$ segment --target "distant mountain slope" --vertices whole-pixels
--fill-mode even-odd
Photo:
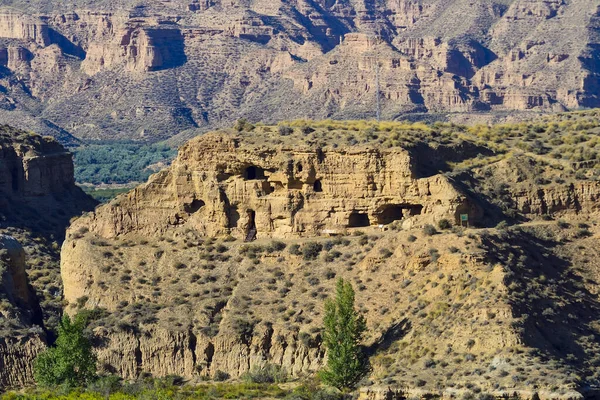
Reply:
[[[598,106],[598,0],[504,0],[500,1],[434,0],[224,0],[104,1],[5,1],[0,11],[0,118],[20,126],[25,121],[38,132],[51,134],[68,144],[77,139],[132,139],[153,141],[170,137],[186,130],[222,127],[241,117],[269,122],[297,118],[371,118],[375,116],[378,74],[383,116],[389,120],[413,113],[514,113],[524,111],[542,112]]]

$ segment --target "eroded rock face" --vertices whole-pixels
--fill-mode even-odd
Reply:
[[[7,235],[0,234],[0,299],[2,303],[0,310],[0,387],[19,387],[33,383],[33,363],[37,354],[45,348],[45,337],[40,327],[32,330],[28,330],[35,320],[36,309],[35,298],[28,281],[26,270],[25,253],[23,248],[15,238]],[[15,326],[23,327],[23,330],[14,330]],[[4,325],[8,321],[12,325]]]
[[[0,216],[7,221],[21,220],[27,224],[36,224],[48,218],[65,223],[70,217],[72,209],[90,209],[95,203],[89,198],[75,185],[72,155],[53,139],[30,134],[3,126],[0,130],[0,201],[2,205]],[[40,220],[27,213],[24,206],[33,207],[39,214],[48,213],[45,217]],[[60,207],[63,211],[57,212]]]
[[[92,208],[96,203],[74,184],[72,156],[52,138],[39,136],[5,126],[0,126],[0,388],[17,388],[33,384],[33,364],[36,357],[46,346],[45,328],[52,330],[62,312],[62,288],[58,268],[58,249],[64,235],[64,230],[72,217]]]
[[[241,117],[268,122],[299,118],[355,119],[375,116],[378,79],[382,116],[391,119],[405,113],[437,112],[442,113],[549,111],[598,106],[597,39],[592,33],[599,14],[592,0],[578,0],[573,3],[545,1],[474,2],[467,11],[461,2],[405,0],[373,3],[362,1],[253,1],[179,0],[140,7],[125,0],[118,5],[100,3],[90,8],[66,9],[61,3],[48,2],[44,15],[33,14],[25,5],[0,12],[0,63],[10,71],[0,82],[8,90],[0,95],[11,112],[30,114],[26,101],[37,102],[43,111],[38,129],[67,141],[69,133],[81,138],[138,138],[158,140],[188,129],[222,126]],[[48,126],[47,119],[58,126]]]
[[[0,11],[0,37],[6,38],[19,39],[26,41],[32,41],[41,46],[46,46],[50,44],[49,27],[46,23],[36,17],[15,12],[5,11]]]
[[[174,67],[185,63],[185,58],[183,38],[181,31],[176,28],[153,26],[141,27],[134,24],[122,28],[108,43],[92,43],[87,52],[86,60],[82,64],[82,68],[88,75],[93,75],[102,71],[113,69],[124,66],[127,71],[138,72],[145,72]]]
[[[181,149],[178,157],[169,170],[158,173],[149,182],[97,211],[94,216],[81,222],[100,235],[109,238],[132,232],[151,234],[158,234],[174,226],[188,227],[208,236],[231,235],[243,239],[253,231],[259,238],[274,237],[314,236],[325,232],[340,233],[346,228],[384,225],[419,215],[432,222],[444,218],[457,221],[459,214],[470,214],[474,222],[480,213],[442,174],[420,179],[414,171],[414,160],[407,150],[400,149],[380,150],[371,148],[324,149],[316,148],[296,149],[283,146],[245,145],[241,139],[225,135],[210,134],[191,141]]]
[[[6,336],[0,337],[0,387],[9,388],[18,388],[34,385],[33,368],[35,358],[46,348],[45,339],[37,335],[31,335],[29,336],[16,337]]]

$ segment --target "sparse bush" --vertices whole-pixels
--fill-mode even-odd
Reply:
[[[426,224],[423,229],[423,233],[427,236],[431,236],[437,234],[437,230],[436,229],[433,225],[430,224]]]
[[[302,253],[304,260],[313,260],[317,259],[323,248],[322,244],[315,242],[310,242],[305,244],[302,248]]]
[[[393,254],[393,252],[386,248],[381,248],[379,252],[382,258],[386,259],[392,256]]]
[[[495,228],[499,230],[505,230],[508,226],[508,225],[507,221],[503,220],[497,224]]]
[[[230,376],[229,374],[225,372],[220,370],[216,370],[214,375],[213,379],[218,382],[222,382],[227,380],[231,377]]]
[[[407,240],[412,243],[413,241],[414,243],[417,239],[417,237],[413,235],[409,235],[411,236],[408,236]]]
[[[272,241],[268,247],[268,251],[271,252],[279,251],[283,251],[287,246],[284,242],[278,241]]]
[[[558,220],[557,222],[557,226],[562,229],[566,229],[570,227],[570,224],[563,220]]]
[[[301,132],[305,135],[307,135],[315,131],[316,130],[307,125],[301,127]]]
[[[302,253],[300,250],[300,245],[296,244],[292,244],[288,249],[288,252],[293,255],[302,255]]]
[[[261,384],[274,383],[283,383],[287,381],[288,377],[287,372],[281,366],[273,364],[265,364],[265,365],[253,367],[250,371],[242,375],[243,380],[249,383]]]
[[[255,129],[255,126],[251,124],[245,119],[241,119],[237,120],[235,125],[234,127],[238,132],[247,131],[251,131]]]
[[[438,225],[439,229],[444,230],[450,229],[452,226],[451,222],[447,219],[441,219],[438,223]]]
[[[278,130],[279,134],[282,136],[287,136],[291,135],[294,131],[290,126],[284,125],[279,125]]]

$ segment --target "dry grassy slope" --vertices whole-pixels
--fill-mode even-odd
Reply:
[[[66,143],[76,143],[75,137],[89,139],[125,138],[157,141],[187,130],[206,130],[227,125],[239,117],[270,122],[286,118],[345,119],[375,116],[376,57],[379,61],[383,116],[391,120],[407,114],[435,113],[438,118],[462,118],[478,110],[486,120],[499,113],[518,114],[523,111],[543,112],[597,106],[597,5],[591,0],[577,0],[572,2],[507,0],[489,2],[404,0],[368,1],[258,1],[197,0],[92,2],[84,0],[59,2],[9,0],[0,12],[0,83],[5,89],[0,94],[0,119],[23,128],[34,127],[39,132],[52,134]],[[377,31],[384,41],[379,43],[373,38]]]
[[[359,308],[367,317],[369,328],[367,342],[372,353],[373,373],[367,386],[387,385],[436,392],[452,388],[491,391],[534,390],[561,393],[595,382],[597,316],[597,238],[574,239],[580,227],[559,229],[555,223],[506,230],[447,232],[429,238],[418,230],[403,232],[366,229],[363,235],[330,240],[322,238],[314,240],[330,248],[311,262],[288,252],[295,243],[305,246],[307,241],[288,241],[286,250],[244,251],[244,243],[199,239],[191,232],[174,232],[162,239],[144,238],[128,235],[115,240],[98,239],[89,233],[68,243],[63,250],[63,259],[75,273],[63,276],[73,311],[78,306],[107,309],[94,324],[100,358],[106,369],[132,378],[145,371],[159,376],[174,373],[191,378],[221,370],[235,376],[264,361],[280,364],[295,375],[314,372],[321,366],[323,353],[319,336],[324,298],[330,295],[336,278],[342,277],[355,283]],[[269,249],[270,240],[251,244],[250,249]]]
[[[293,133],[279,137],[276,127],[260,126],[230,133],[241,141],[240,157],[247,148],[315,148],[344,150],[344,146],[401,147],[418,160],[432,161],[425,170],[430,174],[444,171],[451,186],[477,200],[485,214],[481,226],[494,226],[500,221],[509,221],[494,228],[451,229],[429,237],[421,228],[428,220],[426,215],[410,217],[410,224],[395,221],[385,232],[375,227],[351,228],[340,238],[312,237],[279,241],[264,238],[249,245],[228,237],[206,238],[185,224],[164,227],[160,235],[141,235],[133,228],[126,233],[107,235],[90,222],[112,217],[115,204],[126,204],[121,215],[130,219],[156,192],[171,191],[170,202],[190,201],[189,193],[175,190],[184,179],[167,171],[153,177],[144,189],[127,194],[72,224],[62,251],[62,274],[70,313],[80,308],[93,310],[100,359],[105,369],[132,378],[146,371],[158,375],[177,373],[193,379],[223,371],[235,377],[259,363],[270,362],[281,364],[297,377],[314,372],[323,364],[320,336],[323,300],[330,295],[336,278],[342,277],[355,283],[359,309],[366,314],[369,329],[366,341],[374,370],[362,388],[365,398],[388,398],[396,393],[489,392],[498,394],[519,391],[523,397],[576,398],[597,384],[598,288],[598,193],[596,156],[590,155],[599,132],[596,110],[517,125],[467,127],[439,124],[432,126],[351,122],[292,122]],[[201,139],[189,143],[176,166],[192,176],[208,165],[192,149]],[[309,261],[301,254],[318,242],[325,248]],[[449,166],[443,163],[451,149],[455,157]]]

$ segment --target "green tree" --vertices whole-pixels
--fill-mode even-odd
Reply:
[[[35,378],[37,383],[44,386],[66,385],[72,387],[82,386],[96,379],[96,357],[92,350],[92,344],[84,332],[87,325],[87,319],[79,313],[72,321],[68,315],[64,315],[58,326],[58,337],[54,347],[48,349],[37,357],[34,367]]]
[[[339,279],[336,286],[336,296],[334,300],[328,299],[325,304],[324,327],[324,343],[327,350],[327,365],[320,375],[322,381],[343,391],[355,388],[357,384],[369,371],[369,363],[361,345],[366,326],[366,322],[363,316],[356,311],[354,306],[355,300],[355,293],[350,282]]]

